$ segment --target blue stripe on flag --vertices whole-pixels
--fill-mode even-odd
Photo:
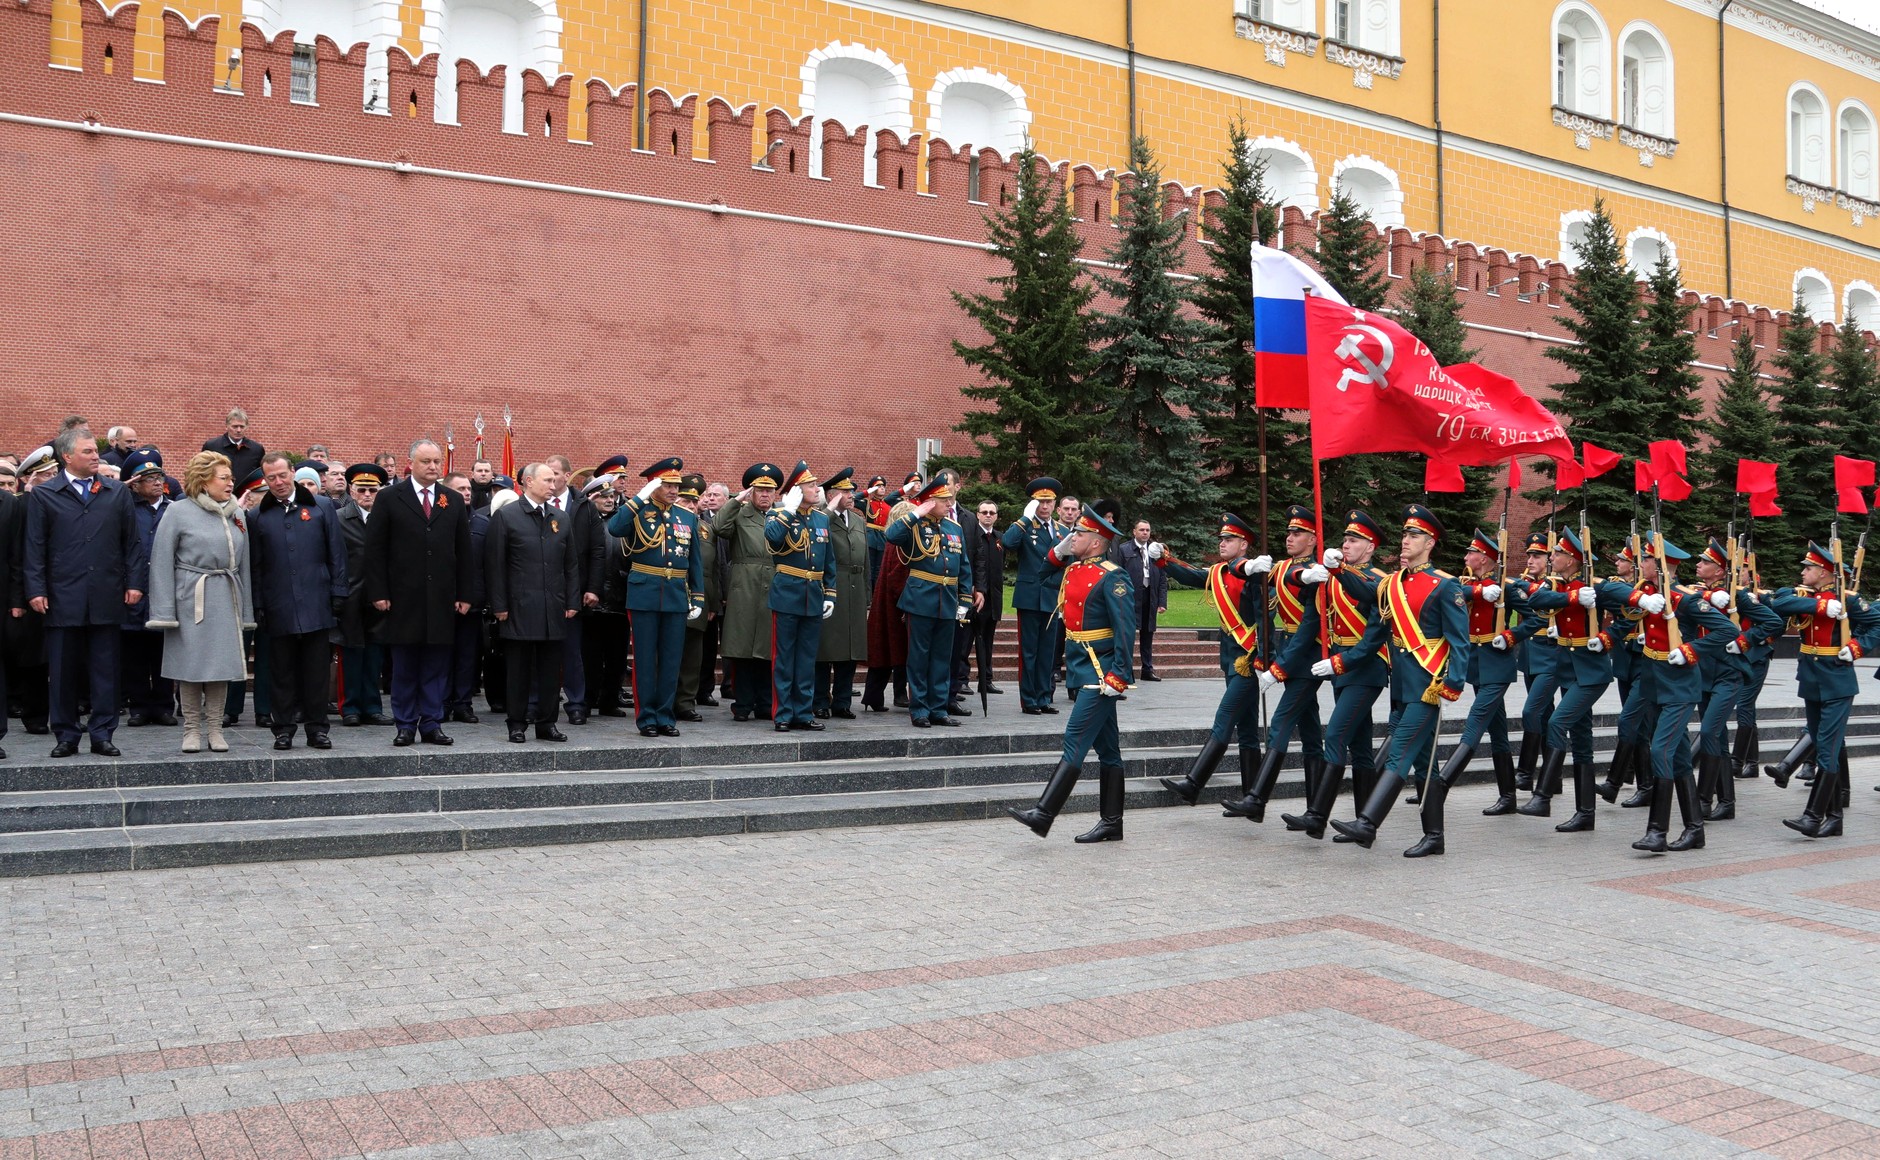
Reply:
[[[1307,352],[1305,303],[1303,299],[1292,300],[1268,298],[1254,298],[1255,351],[1304,356]]]

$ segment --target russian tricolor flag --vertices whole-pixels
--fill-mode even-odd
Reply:
[[[1255,243],[1252,247],[1252,275],[1256,385],[1256,406],[1292,409],[1309,409],[1305,299],[1309,293],[1344,305],[1345,301],[1313,268],[1281,250]]]

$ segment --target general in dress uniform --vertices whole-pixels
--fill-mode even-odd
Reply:
[[[743,476],[743,490],[724,504],[713,516],[712,525],[721,556],[728,559],[721,651],[731,671],[734,721],[747,721],[754,717],[772,719],[772,631],[769,600],[774,569],[766,535],[767,511],[773,506],[783,474],[782,469],[765,461],[748,467]]]
[[[1061,565],[1048,559],[1049,552],[1071,531],[1054,518],[1061,485],[1054,477],[1038,477],[1026,484],[1030,498],[1020,518],[1008,527],[1000,540],[1005,550],[1017,552],[1017,570],[1012,602],[1018,616],[1020,665],[1020,700],[1023,713],[1032,715],[1058,712],[1053,702],[1055,659],[1051,650],[1050,621],[1058,603]]]
[[[870,556],[867,527],[855,503],[856,493],[853,467],[844,467],[824,482],[833,555],[837,574],[836,612],[822,626],[817,662],[814,713],[817,718],[853,719],[854,682],[857,664],[868,660],[869,580]]]
[[[1294,733],[1300,737],[1301,761],[1308,797],[1323,765],[1324,738],[1318,702],[1320,680],[1304,670],[1292,675],[1273,664],[1292,642],[1302,622],[1310,596],[1304,581],[1307,574],[1324,570],[1318,562],[1318,525],[1312,509],[1297,505],[1287,508],[1286,557],[1276,563],[1266,556],[1255,557],[1251,566],[1256,575],[1264,564],[1270,570],[1265,609],[1257,624],[1259,632],[1259,693],[1281,684],[1285,686],[1268,724],[1265,753],[1251,788],[1237,801],[1223,802],[1223,816],[1240,816],[1259,823],[1264,821],[1264,808],[1273,791]]]
[[[641,472],[646,484],[614,513],[607,525],[608,532],[618,537],[629,560],[625,602],[631,622],[633,661],[632,675],[636,725],[643,736],[678,737],[676,703],[687,619],[702,618],[704,607],[703,575],[697,550],[698,522],[696,515],[676,503],[684,464],[677,456],[660,459]]]
[[[1271,557],[1246,558],[1255,530],[1244,520],[1232,512],[1223,514],[1217,536],[1218,562],[1201,569],[1177,560],[1155,543],[1148,550],[1152,559],[1174,582],[1203,589],[1222,626],[1218,658],[1227,687],[1217,708],[1209,737],[1187,774],[1182,779],[1164,778],[1162,784],[1191,805],[1195,804],[1233,739],[1238,737],[1241,795],[1251,793],[1260,761],[1259,712],[1259,627],[1264,614],[1265,584],[1257,579],[1271,573]]]
[[[776,730],[821,730],[825,727],[813,717],[815,664],[823,621],[834,614],[838,577],[831,544],[828,515],[820,509],[822,491],[805,460],[785,477],[783,499],[769,510],[765,525],[765,535],[774,570],[768,601],[772,617],[772,664]]]
[[[908,577],[898,603],[908,617],[908,676],[911,720],[915,727],[956,726],[960,723],[950,715],[954,635],[972,611],[972,570],[966,557],[962,528],[945,514],[953,493],[944,472],[914,496],[914,506],[891,521],[886,532],[888,544],[900,549],[908,561]]]
[[[697,518],[692,553],[697,557],[702,587],[704,616],[688,617],[675,712],[678,720],[696,722],[704,719],[697,711],[702,686],[708,704],[717,704],[710,697],[712,686],[709,675],[705,673],[707,633],[721,621],[722,593],[720,583],[716,539],[709,519]],[[682,475],[678,490],[678,502],[696,515],[696,501],[704,492],[706,485],[703,475],[688,473]]]
[[[1083,760],[1093,747],[1097,753],[1100,775],[1098,825],[1075,839],[1082,844],[1122,839],[1125,778],[1117,719],[1117,701],[1131,686],[1135,620],[1134,587],[1124,572],[1104,557],[1119,534],[1115,525],[1095,510],[1084,509],[1064,551],[1076,559],[1061,572],[1060,609],[1066,629],[1068,685],[1073,700],[1059,760],[1037,805],[1025,811],[1010,807],[1007,812],[1039,836],[1046,837],[1056,816],[1061,812],[1081,774]]]
[[[1745,688],[1752,677],[1749,656],[1786,632],[1786,621],[1744,587],[1731,584],[1730,552],[1719,540],[1711,538],[1693,566],[1702,596],[1731,620],[1735,636],[1715,658],[1702,665],[1703,692],[1699,707],[1698,790],[1699,807],[1706,821],[1732,820],[1735,816],[1734,774],[1728,765],[1728,731]]]

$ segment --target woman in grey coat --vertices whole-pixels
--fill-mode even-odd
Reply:
[[[233,494],[235,485],[229,459],[217,452],[202,452],[191,458],[183,477],[185,500],[169,506],[158,525],[151,553],[149,628],[165,632],[162,675],[177,682],[184,728],[182,752],[199,752],[205,725],[208,747],[215,752],[227,752],[220,714],[228,683],[246,678],[242,631],[254,627],[246,518]]]

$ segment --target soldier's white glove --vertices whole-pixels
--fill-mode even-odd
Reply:
[[[1559,635],[1557,626],[1553,624],[1549,624],[1546,630],[1545,636],[1557,639]]]
[[[821,616],[825,621],[832,616],[835,609],[835,601],[826,598],[823,603]]]
[[[1269,555],[1262,554],[1245,563],[1245,575],[1264,574],[1270,572],[1274,563],[1273,558]]]
[[[1073,536],[1067,535],[1054,546],[1053,553],[1060,562],[1069,562],[1074,557],[1071,548]]]
[[[1491,583],[1482,587],[1480,594],[1484,601],[1491,604],[1499,604],[1503,595],[1503,588],[1498,584]]]
[[[1322,563],[1328,569],[1340,566],[1344,558],[1342,551],[1338,549],[1326,549],[1322,557]]]
[[[1666,606],[1666,599],[1662,594],[1651,593],[1643,595],[1638,598],[1638,608],[1648,614],[1655,615],[1663,613]]]
[[[1753,604],[1760,604],[1760,598],[1754,589],[1745,589],[1743,594],[1747,600]]]
[[[795,513],[799,510],[802,500],[802,492],[800,487],[793,487],[784,494],[781,500],[782,509],[791,513]]]
[[[969,619],[972,611],[966,606],[962,605],[957,608],[956,617],[958,623],[965,624]]]
[[[1498,634],[1490,641],[1490,646],[1497,651],[1506,651],[1511,647],[1510,643],[1506,637]]]
[[[1586,648],[1589,653],[1599,654],[1605,652],[1605,643],[1597,636],[1593,636],[1588,641]]]
[[[1726,644],[1726,652],[1735,655],[1741,655],[1741,648],[1737,640],[1733,639]]]
[[[693,605],[688,609],[687,616],[688,621],[695,620],[702,616],[704,610],[701,606]]]
[[[1731,599],[1730,594],[1723,590],[1715,590],[1709,596],[1709,601],[1718,610],[1726,610],[1730,607]]]
[[[1147,558],[1152,561],[1158,560],[1164,555],[1164,548],[1162,544],[1158,542],[1153,542],[1148,546],[1147,553]]]
[[[1280,679],[1269,669],[1259,672],[1259,681],[1262,692],[1272,688],[1281,683]]]
[[[1028,521],[1034,520],[1038,511],[1040,505],[1040,501],[1036,499],[1031,499],[1023,509],[1022,518]]]
[[[1124,695],[1124,690],[1115,688],[1107,681],[1099,682],[1100,694],[1107,697],[1120,697]]]
[[[1686,665],[1687,661],[1682,648],[1672,651],[1667,659],[1669,664],[1676,667],[1681,667]]]
[[[1844,646],[1839,649],[1838,657],[1842,662],[1851,663],[1855,660],[1851,647]]]
[[[1317,661],[1313,664],[1310,670],[1313,676],[1320,678],[1327,678],[1334,675],[1333,661],[1328,658]]]
[[[1836,599],[1829,599],[1826,605],[1826,614],[1830,619],[1839,620],[1846,619],[1846,609],[1842,602]]]
[[[647,500],[663,483],[657,476],[648,480],[637,493],[637,498],[643,501]]]
[[[1582,608],[1590,610],[1596,607],[1597,600],[1597,593],[1591,586],[1582,586],[1577,592],[1577,600]]]
[[[1322,565],[1312,565],[1303,571],[1300,578],[1302,584],[1307,585],[1325,583],[1329,581],[1329,573],[1326,567]]]

